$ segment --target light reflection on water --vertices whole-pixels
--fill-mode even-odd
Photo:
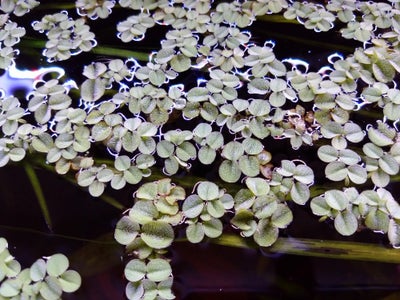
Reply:
[[[39,69],[33,70],[21,70],[16,67],[14,62],[5,72],[0,78],[0,89],[3,90],[4,96],[11,96],[18,92],[22,92],[27,95],[32,92],[37,83],[44,80],[47,75],[52,76],[56,76],[55,78],[59,79],[65,75],[64,69],[55,66],[47,67],[43,67]],[[71,88],[77,88],[77,84],[73,80],[69,80],[64,83],[64,87]]]

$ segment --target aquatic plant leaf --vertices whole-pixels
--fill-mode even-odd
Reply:
[[[153,182],[142,184],[136,192],[136,197],[139,199],[148,200],[152,200],[156,198],[157,196],[157,183]]]
[[[318,216],[329,216],[331,213],[331,207],[327,202],[325,198],[325,197],[318,196],[318,197],[313,198],[310,203],[310,206],[313,213],[314,214]]]
[[[38,259],[32,264],[29,270],[30,272],[30,276],[31,280],[35,282],[43,280],[46,275],[46,262],[42,259]]]
[[[191,66],[191,59],[188,57],[182,54],[177,54],[170,60],[170,64],[172,69],[180,73],[188,70]]]
[[[296,165],[291,161],[287,160],[282,160],[281,163],[281,167],[277,169],[277,171],[280,175],[285,176],[293,176],[296,169]]]
[[[203,224],[199,223],[192,223],[191,225],[190,223],[186,229],[186,235],[188,240],[192,243],[197,243],[201,242],[204,238],[205,234],[204,232],[204,228]]]
[[[218,171],[220,178],[226,182],[232,183],[236,182],[240,179],[241,173],[241,171],[238,163],[234,161],[224,160],[220,165]]]
[[[383,154],[379,159],[378,163],[380,168],[385,172],[390,175],[396,175],[399,171],[399,163],[389,154]]]
[[[213,200],[219,198],[219,190],[218,186],[214,183],[206,181],[202,181],[204,182],[200,182],[197,187],[197,193],[201,199],[206,200],[206,201]]]
[[[342,211],[348,207],[349,201],[345,194],[342,191],[333,189],[326,192],[325,193],[325,199],[327,204],[332,208],[339,211]]]
[[[250,210],[244,209],[237,209],[235,213],[235,215],[230,221],[232,225],[242,230],[247,230],[251,229],[251,223],[254,219],[254,215],[253,214]]]
[[[205,235],[211,238],[216,238],[220,236],[222,234],[223,226],[222,222],[219,219],[215,218],[211,218],[210,220],[206,221],[203,222],[203,228]]]
[[[373,64],[372,65],[372,70],[375,77],[378,81],[383,82],[390,82],[394,77],[396,73],[395,69],[394,68],[390,63],[388,60],[383,59],[379,59]]]
[[[362,148],[364,153],[369,157],[376,159],[379,159],[384,153],[382,149],[382,148],[379,147],[372,143],[365,143]]]
[[[260,171],[260,167],[259,160],[254,156],[241,156],[239,160],[239,166],[242,173],[247,176],[254,177],[259,175]]]
[[[384,212],[378,209],[374,209],[374,210],[369,211],[365,218],[365,225],[369,228],[374,231],[377,231],[385,233],[388,231],[389,223],[389,216]]]
[[[92,102],[95,101],[99,100],[104,94],[105,90],[105,85],[103,81],[99,78],[95,78],[97,79],[88,79],[83,82],[81,86],[81,96],[84,101]]]
[[[269,221],[268,219],[263,219],[258,222],[257,226],[257,230],[255,232],[253,236],[256,243],[262,247],[268,247],[275,243],[278,237],[279,233],[279,232],[278,228],[273,226]]]
[[[150,260],[147,264],[147,278],[155,282],[160,282],[167,279],[171,275],[172,271],[171,267],[168,261],[164,259],[158,258],[154,258],[156,259],[150,259]]]
[[[216,151],[209,146],[207,145],[202,147],[201,147],[198,152],[198,158],[202,164],[207,165],[211,164],[215,160],[216,156]]]
[[[388,236],[389,240],[393,247],[397,248],[400,247],[400,228],[399,221],[396,219],[390,219],[389,223],[388,232]]]
[[[131,219],[131,218],[127,216],[123,216],[118,222],[115,229],[114,236],[117,242],[123,245],[127,245],[134,241],[137,236],[138,236],[140,228],[139,224]]]
[[[270,187],[268,183],[265,179],[256,177],[254,178],[248,177],[247,179],[246,177],[245,183],[249,190],[256,196],[267,195],[270,190]]]
[[[217,200],[208,201],[206,204],[207,213],[212,217],[217,218],[221,218],[225,213],[225,208],[221,200],[217,199]]]
[[[89,185],[88,190],[91,196],[96,197],[98,197],[102,195],[105,189],[105,184],[97,180],[95,180]]]
[[[395,137],[393,135],[388,132],[380,130],[376,128],[370,128],[368,131],[368,138],[376,145],[380,147],[386,146],[394,144],[393,138]]]
[[[361,184],[366,182],[367,178],[367,173],[366,169],[359,165],[358,165],[355,164],[348,167],[348,176],[351,181],[357,184]]]
[[[308,200],[310,196],[310,192],[309,187],[305,184],[301,182],[295,182],[290,190],[290,195],[293,201],[298,204],[300,205],[304,205]]]
[[[377,171],[372,172],[371,177],[372,182],[378,187],[383,187],[387,186],[390,182],[390,177],[387,173],[380,169],[376,170]]]
[[[296,166],[293,172],[293,178],[298,181],[304,184],[312,184],[314,180],[314,174],[311,168],[303,164],[301,164]]]
[[[292,212],[287,205],[283,204],[278,204],[277,208],[274,211],[271,217],[271,224],[276,227],[279,228],[286,228],[293,220],[293,216]]]
[[[125,267],[124,272],[125,277],[130,281],[133,282],[137,282],[143,279],[145,276],[147,272],[147,268],[145,263],[141,260],[137,259],[133,259],[129,261]]]
[[[54,254],[48,258],[47,263],[46,269],[48,274],[55,277],[59,276],[65,272],[68,268],[69,267],[69,263],[68,259],[65,255],[61,254]]]
[[[10,280],[3,281],[0,287],[0,296],[7,297],[9,297],[8,298],[17,296],[20,292],[20,288],[18,284],[17,283]]]
[[[335,217],[334,222],[335,229],[341,234],[345,236],[347,236],[351,235],[355,233],[358,227],[358,222],[356,216],[349,210],[344,210],[346,211],[339,212],[337,216]]]
[[[337,160],[339,155],[339,151],[332,146],[330,145],[322,145],[324,146],[319,147],[317,152],[318,156],[323,162],[328,162],[326,163],[332,162]]]
[[[141,231],[142,229],[141,237],[144,242],[149,246],[155,249],[162,249],[167,247],[173,242],[174,236],[174,232],[172,227],[170,224],[160,221],[152,221],[143,225]]]
[[[331,162],[326,166],[325,170],[325,174],[327,178],[333,181],[339,181],[343,180],[347,177],[348,173],[348,171],[345,164],[343,162],[333,161],[335,162]]]
[[[140,200],[136,202],[135,203],[129,212],[129,217],[136,222],[140,224],[145,224],[156,219],[159,215],[159,213],[153,202],[145,200]]]
[[[82,280],[81,277],[78,272],[77,272],[73,270],[67,270],[62,274],[58,277],[58,281],[61,287],[64,292],[71,293],[77,291],[81,285]]]
[[[175,295],[173,293],[171,287],[172,289],[173,280],[170,276],[169,278],[163,281],[162,281],[157,285],[158,295],[159,296],[165,299],[170,300],[175,299]]]

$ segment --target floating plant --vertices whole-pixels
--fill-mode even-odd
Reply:
[[[0,79],[0,166],[24,160],[42,167],[51,165],[54,172],[71,178],[95,197],[101,197],[108,188],[119,190],[131,184],[135,187],[131,208],[126,211],[116,225],[114,238],[126,248],[129,258],[124,273],[127,280],[126,295],[128,299],[172,299],[173,270],[166,254],[179,232],[191,243],[222,237],[226,226],[231,225],[243,239],[252,239],[261,247],[273,246],[282,230],[288,227],[296,216],[291,209],[297,205],[309,205],[313,214],[323,220],[331,220],[336,230],[343,236],[351,235],[364,228],[387,234],[388,241],[395,248],[400,247],[400,215],[399,194],[393,194],[389,184],[399,181],[400,149],[400,92],[397,86],[400,69],[400,6],[397,0],[382,2],[335,0],[320,3],[279,0],[259,1],[148,1],[126,0],[112,1],[78,0],[50,14],[41,13],[41,8],[48,12],[47,4],[36,1],[3,0],[0,9],[0,67],[4,72]],[[67,259],[59,254],[36,262],[29,271],[22,270],[8,253],[5,240],[0,240],[0,298],[32,297],[39,293],[43,299],[59,299],[62,292],[74,292],[80,284],[80,276],[68,270]],[[270,20],[297,24],[317,33],[335,31],[345,41],[350,39],[355,47],[346,55],[334,51],[326,57],[327,63],[317,69],[309,62],[295,56],[283,57],[276,49],[279,45],[270,38],[260,41],[252,33],[254,23]],[[38,34],[47,42],[39,44],[47,64],[37,71],[21,71],[18,58]],[[100,43],[101,29],[95,24],[116,17],[115,34],[120,44],[110,51]],[[81,55],[88,57],[76,78],[58,66]],[[153,28],[163,28],[157,50],[141,52],[141,43],[148,43]],[[17,25],[32,9],[36,14],[31,27]],[[295,155],[282,158],[276,149],[288,146]],[[14,93],[11,81],[27,92],[22,97]],[[312,167],[317,159],[324,170],[322,177]],[[98,149],[104,149],[104,155],[97,156]],[[108,54],[106,60],[95,53]]]

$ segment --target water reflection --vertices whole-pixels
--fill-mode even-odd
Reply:
[[[19,70],[14,62],[4,73],[0,78],[0,88],[3,92],[5,97],[19,94],[23,94],[25,96],[32,92],[37,83],[45,80],[49,76],[53,78],[61,79],[65,74],[65,70],[61,68],[56,66],[47,67],[43,67],[35,70]],[[77,88],[76,82],[72,80],[68,80],[63,84],[68,88]]]

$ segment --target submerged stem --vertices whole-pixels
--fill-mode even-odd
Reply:
[[[45,197],[44,196],[38,177],[32,166],[28,163],[25,163],[24,166],[25,171],[29,179],[33,189],[36,196],[43,216],[45,220],[46,224],[50,231],[52,231],[52,222],[50,214]]]
[[[398,250],[394,249],[385,248],[381,246],[373,244],[350,242],[339,241],[296,238],[286,238],[280,237],[271,247],[265,248],[265,252],[272,253],[288,254],[295,255],[328,258],[338,259],[394,263],[400,263],[400,254]],[[225,234],[216,239],[211,239],[210,241],[216,244],[232,247],[247,248],[259,248],[256,244],[247,243],[244,239],[239,236],[229,234]]]

